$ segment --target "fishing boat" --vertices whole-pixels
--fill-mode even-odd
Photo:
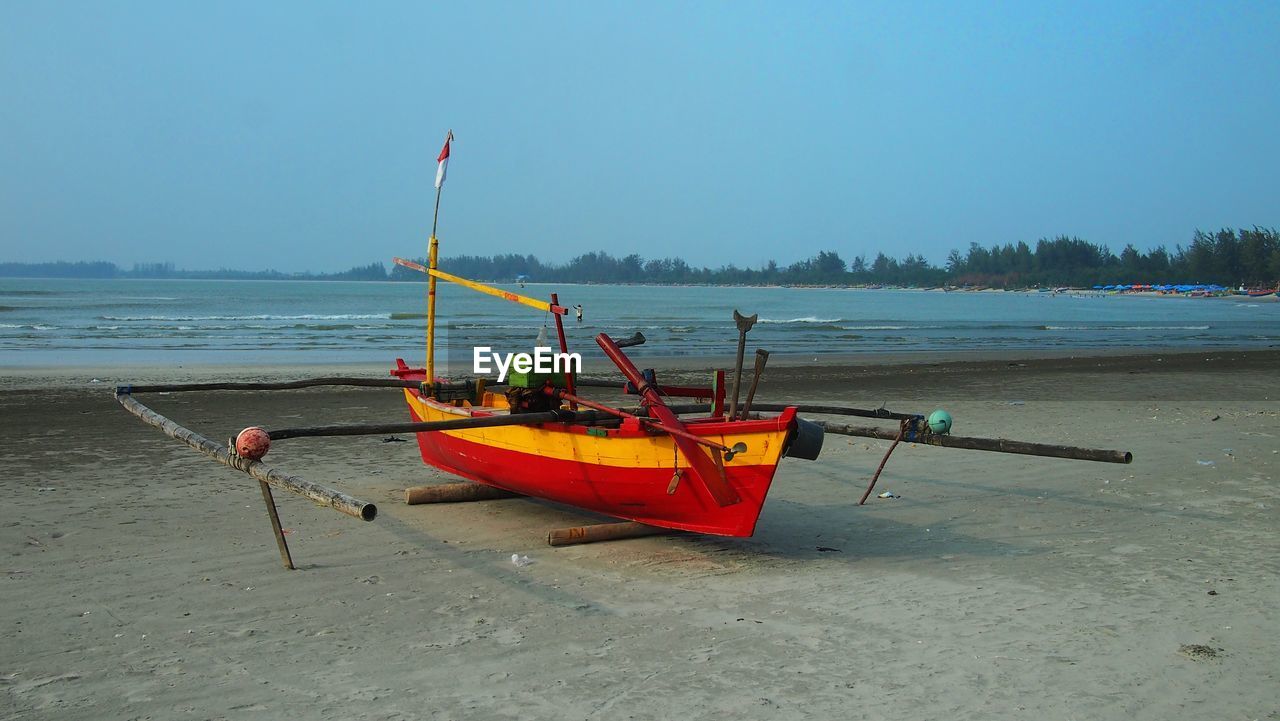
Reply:
[[[523,495],[537,497],[600,513],[660,527],[729,536],[751,536],[777,469],[797,430],[796,411],[792,408],[774,417],[732,422],[721,414],[680,421],[690,435],[730,448],[741,443],[746,449],[717,465],[696,441],[691,452],[705,457],[701,476],[695,456],[683,454],[673,435],[652,432],[653,426],[637,416],[607,426],[572,421],[420,433],[416,435],[423,462],[466,479]],[[440,401],[420,389],[404,390],[411,418],[419,423],[510,416],[511,410],[504,395],[485,390],[479,404]],[[393,372],[398,379],[425,380],[425,369],[400,365]]]
[[[403,390],[412,421],[426,424],[457,423],[458,429],[416,433],[423,462],[452,474],[505,491],[540,498],[657,527],[728,536],[752,536],[780,460],[787,455],[816,459],[823,435],[818,425],[799,420],[793,407],[769,417],[748,417],[755,387],[740,412],[736,405],[741,373],[735,376],[734,396],[727,408],[723,371],[705,389],[658,384],[655,371],[639,371],[621,349],[644,341],[641,334],[620,343],[602,332],[594,340],[624,377],[616,383],[597,383],[639,396],[642,407],[633,413],[577,395],[574,374],[518,374],[506,394],[494,393],[490,382],[453,381],[435,376],[436,280],[443,280],[554,315],[559,349],[567,353],[567,339],[561,318],[567,311],[554,293],[549,303],[494,288],[437,269],[438,240],[432,235],[428,266],[397,257],[393,262],[428,275],[427,365],[414,368],[398,358],[392,376],[415,385]],[[669,397],[688,397],[711,402],[707,415],[682,419],[665,403]],[[588,421],[575,415],[577,405],[597,411]],[[756,322],[739,314],[739,324]],[[468,421],[481,421],[474,427],[465,427]]]
[[[780,463],[786,458],[815,460],[821,451],[825,433],[892,441],[858,503],[865,503],[891,454],[901,443],[1127,464],[1133,455],[1121,451],[952,435],[952,417],[941,409],[929,415],[825,405],[755,403],[755,396],[770,353],[759,348],[743,401],[745,338],[759,317],[733,313],[739,341],[730,385],[725,370],[714,371],[705,387],[662,383],[655,369],[638,369],[623,349],[646,342],[641,333],[620,340],[600,332],[592,340],[619,372],[616,378],[583,378],[573,371],[545,373],[519,369],[503,382],[485,377],[442,378],[435,373],[438,281],[447,282],[552,315],[560,352],[568,356],[568,340],[562,320],[568,309],[554,292],[544,301],[454,275],[439,268],[439,242],[436,235],[441,189],[449,154],[450,132],[438,162],[435,211],[426,264],[395,257],[395,264],[423,273],[428,281],[425,364],[414,367],[399,358],[385,378],[318,378],[276,383],[211,383],[117,386],[116,400],[138,418],[211,458],[258,480],[284,566],[294,568],[271,489],[289,491],[368,522],[377,516],[376,506],[344,492],[273,468],[262,461],[273,442],[294,438],[412,433],[423,462],[466,481],[406,489],[406,502],[451,502],[520,496],[537,497],[622,520],[617,523],[586,526],[548,534],[551,545],[645,535],[670,530],[736,537],[753,535]],[[195,432],[141,404],[135,396],[142,393],[232,390],[257,392],[337,385],[399,389],[407,405],[408,421],[284,428],[247,427],[223,444]],[[855,426],[828,420],[804,419],[800,414],[857,417],[887,421],[889,425]],[[630,400],[613,405],[581,394],[583,388],[610,388]]]

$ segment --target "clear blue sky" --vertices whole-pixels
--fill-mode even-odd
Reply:
[[[606,3],[0,2],[0,260],[172,261],[182,268],[336,270],[401,255],[423,255],[430,227],[435,159],[447,128],[457,135],[439,231],[444,254],[522,252],[560,261],[589,250],[683,257],[696,264],[790,262],[830,248],[844,255],[921,252],[938,263],[951,248],[1069,234],[1120,248],[1186,243],[1194,229],[1280,224],[1280,2],[735,3]]]

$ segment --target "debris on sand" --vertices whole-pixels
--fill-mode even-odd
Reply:
[[[1193,660],[1199,661],[1204,660],[1215,660],[1219,658],[1225,650],[1221,648],[1216,648],[1201,644],[1184,644],[1179,647],[1179,653],[1184,655]]]

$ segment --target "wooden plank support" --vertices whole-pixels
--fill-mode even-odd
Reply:
[[[673,530],[637,522],[627,521],[558,529],[550,531],[548,535],[548,544],[552,546],[563,546],[633,538],[673,533]]]
[[[284,567],[289,570],[295,570],[287,544],[285,540],[278,513],[269,485],[263,481],[259,481],[260,487],[268,512],[274,534]]]
[[[271,486],[297,494],[342,513],[367,521],[373,521],[377,514],[376,506],[318,483],[279,471],[266,464],[237,456],[230,449],[184,427],[145,406],[127,394],[117,394],[116,398],[121,405],[140,419],[203,454],[227,466],[243,472]]]
[[[460,482],[406,488],[405,500],[408,505],[435,503],[445,503],[466,502],[521,497],[519,494],[483,484],[468,482]]]

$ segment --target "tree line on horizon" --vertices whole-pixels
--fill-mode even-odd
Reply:
[[[1143,253],[1129,244],[1117,256],[1108,247],[1067,236],[1038,240],[1034,247],[1024,242],[984,247],[974,242],[966,252],[951,251],[943,267],[932,265],[921,255],[912,253],[899,260],[880,253],[870,260],[860,254],[848,262],[835,251],[823,251],[810,258],[783,266],[771,260],[759,268],[740,268],[731,263],[716,269],[692,266],[680,258],[644,259],[636,253],[619,258],[604,252],[588,252],[561,264],[544,262],[532,255],[502,254],[491,256],[463,255],[442,259],[441,269],[476,280],[510,282],[522,277],[535,282],[751,285],[888,285],[913,287],[982,286],[1009,288],[1058,286],[1083,287],[1114,284],[1201,283],[1273,287],[1280,278],[1280,232],[1255,226],[1251,229],[1223,229],[1213,234],[1197,230],[1188,246],[1169,251],[1162,246]],[[0,277],[29,277],[423,281],[426,277],[419,272],[378,262],[336,273],[284,273],[277,271],[193,271],[176,269],[172,263],[143,263],[127,271],[107,262],[0,263]]]

